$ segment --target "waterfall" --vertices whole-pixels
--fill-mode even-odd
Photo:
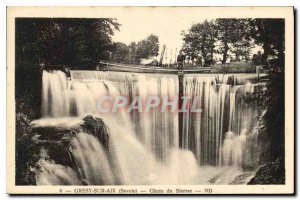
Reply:
[[[178,81],[177,76],[165,75],[163,80],[157,75],[137,74],[114,72],[109,72],[105,73],[101,72],[81,71],[71,71],[71,79],[68,80],[65,74],[59,71],[48,72],[44,71],[43,76],[43,95],[42,108],[44,117],[65,117],[76,116],[83,117],[89,114],[96,115],[103,119],[113,115],[114,120],[131,127],[134,131],[139,139],[149,148],[153,150],[160,159],[165,160],[170,148],[174,147],[178,147],[178,112],[166,112],[162,115],[159,109],[153,109],[147,113],[134,110],[130,113],[120,111],[116,113],[99,113],[97,109],[97,102],[101,96],[110,96],[114,97],[121,96],[126,96],[130,102],[136,96],[140,96],[143,101],[150,95],[175,97],[178,96]]]
[[[179,84],[177,75],[140,74],[132,73],[89,71],[71,71],[70,79],[61,71],[44,72],[43,77],[42,106],[42,119],[32,122],[37,126],[70,126],[70,123],[81,123],[80,119],[88,115],[93,115],[102,119],[110,131],[109,152],[105,149],[95,136],[80,132],[73,138],[70,144],[70,152],[74,159],[74,167],[65,167],[43,158],[39,162],[41,169],[37,171],[37,184],[45,185],[54,184],[58,185],[83,184],[95,185],[110,184],[222,184],[233,183],[237,177],[245,173],[242,166],[247,166],[254,161],[250,155],[257,144],[257,134],[256,130],[258,111],[255,106],[247,104],[244,100],[245,96],[254,92],[257,84],[252,83],[257,78],[255,74],[239,74],[233,75],[211,74],[198,74],[184,75],[183,82],[183,94],[190,97],[188,104],[192,104],[193,97],[198,99],[197,105],[203,110],[199,113],[188,112],[182,113],[182,130],[179,130],[179,113],[177,108],[174,112],[161,112],[160,108],[154,108],[149,112],[139,112],[134,109],[131,113],[119,108],[116,113],[102,113],[98,111],[97,102],[101,96],[126,96],[130,102],[137,96],[141,96],[141,102],[145,102],[147,96],[154,96],[176,98],[179,94]],[[181,140],[182,146],[178,146]]]
[[[191,150],[195,155],[200,165],[220,165],[218,166],[229,165],[242,166],[243,162],[243,157],[246,153],[246,149],[247,137],[252,137],[252,131],[257,122],[258,111],[256,107],[249,105],[244,101],[243,97],[248,94],[253,94],[256,84],[251,84],[249,80],[254,78],[252,74],[226,75],[216,75],[212,76],[203,74],[204,75],[186,75],[184,79],[184,95],[189,96],[198,96],[200,100],[200,105],[202,109],[202,113],[194,113],[188,112],[183,115],[183,132],[182,136],[183,144],[183,148]],[[232,84],[228,84],[230,79]],[[253,141],[249,139],[249,142]]]

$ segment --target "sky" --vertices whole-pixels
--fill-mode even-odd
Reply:
[[[113,39],[114,41],[123,42],[127,44],[133,41],[137,42],[148,37],[151,33],[159,37],[160,47],[164,44],[170,49],[181,48],[182,44],[182,37],[181,33],[183,30],[187,30],[191,27],[193,23],[199,22],[192,19],[177,19],[171,16],[167,18],[161,18],[158,16],[154,16],[144,17],[142,21],[137,17],[133,16],[123,18],[119,18],[116,20],[121,24],[120,31],[116,31]]]

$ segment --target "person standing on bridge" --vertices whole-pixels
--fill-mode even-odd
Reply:
[[[177,60],[178,70],[181,71],[182,71],[184,66],[184,62],[186,58],[185,53],[181,50],[179,53],[178,57],[177,55]]]

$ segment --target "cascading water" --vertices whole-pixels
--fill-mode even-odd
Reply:
[[[252,74],[226,75],[207,75],[186,75],[184,81],[184,95],[189,96],[198,97],[201,101],[200,105],[202,109],[202,113],[195,113],[189,112],[183,114],[183,133],[182,137],[183,143],[183,147],[192,151],[195,155],[200,165],[217,165],[221,166],[234,165],[238,167],[242,167],[244,154],[249,153],[246,148],[248,140],[252,145],[252,139],[247,140],[247,137],[251,138],[257,136],[251,133],[257,123],[258,110],[254,105],[249,105],[244,101],[243,97],[248,94],[252,94],[256,85],[249,82],[249,80],[254,78]],[[233,85],[228,84],[230,79]]]
[[[115,121],[118,121],[125,126],[133,128],[141,142],[155,151],[159,158],[164,160],[170,148],[174,147],[178,147],[178,116],[177,112],[167,112],[162,115],[159,109],[153,109],[147,113],[134,110],[129,114],[121,110],[115,113],[99,113],[97,107],[97,102],[101,96],[110,96],[114,97],[121,96],[127,96],[130,103],[135,96],[140,96],[143,102],[147,96],[153,95],[174,97],[178,95],[178,80],[176,76],[165,76],[164,79],[160,79],[159,76],[109,72],[110,73],[82,71],[71,71],[72,80],[68,81],[64,73],[55,70],[53,73],[43,72],[43,117],[67,117],[74,116],[83,117],[89,114],[98,115],[102,118],[111,118]]]
[[[43,72],[43,84],[42,119],[33,122],[33,126],[61,126],[70,127],[78,125],[83,117],[90,114],[102,118],[109,131],[109,151],[102,145],[96,137],[83,132],[78,133],[70,142],[70,152],[74,160],[74,167],[66,167],[51,161],[42,159],[38,162],[41,167],[36,173],[37,184],[44,185],[74,185],[87,184],[91,185],[124,184],[220,184],[235,183],[236,178],[246,173],[244,180],[237,182],[239,184],[246,183],[253,172],[246,172],[241,168],[253,159],[248,152],[257,142],[255,128],[258,113],[256,109],[243,101],[243,96],[248,93],[252,93],[255,88],[248,80],[255,79],[255,75],[184,75],[184,95],[199,97],[202,113],[183,113],[183,130],[178,130],[178,109],[174,112],[160,112],[159,108],[155,108],[146,113],[135,110],[129,113],[121,109],[114,113],[100,113],[97,109],[97,102],[101,96],[126,96],[130,103],[135,96],[140,96],[143,102],[150,95],[178,97],[179,92],[178,76],[172,75],[137,74],[132,73],[83,71],[71,71],[71,78],[67,78],[65,74],[59,71]],[[181,139],[183,147],[178,147]]]

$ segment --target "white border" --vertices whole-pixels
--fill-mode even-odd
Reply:
[[[273,8],[267,11],[267,8],[254,8],[261,11],[253,13],[246,12],[245,8],[241,8],[238,15],[235,9],[237,8],[226,8],[226,12],[230,13],[230,16],[217,15],[216,17],[235,17],[239,16],[248,17],[281,17],[284,15],[289,18],[289,23],[286,23],[286,39],[287,37],[286,46],[286,91],[287,98],[286,105],[289,107],[286,107],[286,128],[286,148],[288,148],[286,159],[288,159],[286,163],[288,169],[293,168],[293,161],[290,156],[293,155],[293,133],[294,129],[293,125],[294,117],[294,89],[293,74],[294,70],[293,65],[293,55],[294,51],[293,46],[293,17],[291,12],[286,15],[283,8]],[[256,190],[255,192],[272,193],[282,193],[283,191],[287,192],[291,192],[291,186],[293,186],[293,173],[289,170],[287,170],[287,180],[288,184],[285,186],[269,186],[271,187],[264,186],[247,186],[247,192],[240,186],[229,186],[230,188],[226,189],[227,186],[213,186],[218,194],[221,190],[222,193],[251,193],[252,188]],[[101,15],[97,14],[100,12],[95,12],[88,8],[80,9],[80,13],[67,10],[63,7],[63,11],[58,8],[50,8],[55,16],[81,17],[89,15],[95,17],[114,16],[121,11],[116,8],[110,8],[108,13],[102,10]],[[14,55],[14,50],[10,44],[8,47],[8,72],[7,76],[10,81],[9,81],[7,86],[8,90],[9,107],[11,108],[13,96],[12,92],[13,88],[12,82],[13,78],[13,69],[14,63],[11,59]],[[12,187],[13,185],[11,179],[11,174],[13,166],[12,167],[12,162],[8,162],[8,191],[16,193],[21,191],[26,192],[33,193],[37,192],[37,186],[32,186]],[[16,13],[11,10],[8,20],[13,19],[9,17],[19,16],[32,16],[33,13],[36,16],[47,16],[46,8],[42,8],[33,12],[30,12],[30,8],[22,9],[25,11]],[[14,119],[14,111],[6,113],[8,114],[9,123],[7,123],[9,136],[7,149],[8,154],[14,153],[12,147],[14,151],[13,143],[10,141],[14,125],[10,119]],[[51,187],[39,187],[40,192],[58,192],[58,188],[53,186]],[[216,12],[215,8],[204,8],[211,11],[206,14],[217,13],[221,12]],[[9,45],[13,36],[12,32],[9,32]],[[7,30],[13,30],[10,23]],[[11,156],[8,156],[8,161],[12,161]],[[205,14],[205,9],[201,13]],[[162,186],[166,188],[171,186]],[[123,188],[127,186],[119,186]],[[75,10],[79,10],[76,7]],[[235,191],[232,191],[233,187]],[[202,185],[201,187],[206,187]]]

